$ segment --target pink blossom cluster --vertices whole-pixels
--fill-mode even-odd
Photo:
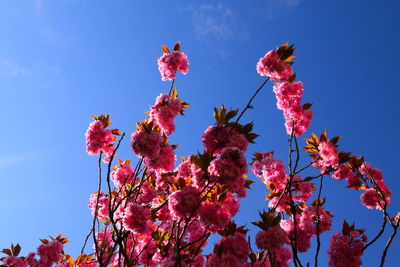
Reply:
[[[162,94],[157,97],[155,105],[150,107],[150,117],[153,122],[159,127],[164,134],[168,136],[175,131],[174,119],[178,114],[182,112],[182,105],[180,100],[176,98],[172,98],[169,94]]]
[[[360,236],[359,231],[351,231],[349,235],[344,235],[338,232],[332,235],[330,243],[330,247],[327,253],[329,254],[329,267],[357,267],[362,265],[361,257],[363,254],[364,242],[368,241],[365,235]]]
[[[115,187],[120,188],[125,185],[127,184],[131,184],[134,180],[134,170],[132,166],[130,165],[130,161],[124,161],[120,160],[120,164],[116,166],[113,168],[113,172],[111,174],[111,179],[114,183]]]
[[[193,216],[198,208],[200,204],[200,193],[198,189],[192,186],[188,186],[180,190],[176,191],[169,196],[169,200],[168,205],[173,219],[185,218],[189,218]]]
[[[263,231],[258,232],[256,236],[256,244],[259,249],[267,250],[271,252],[275,251],[280,247],[289,242],[286,232],[278,225],[276,226],[270,227]]]
[[[278,54],[275,50],[270,50],[272,51],[267,52],[265,56],[258,61],[257,66],[257,72],[262,76],[267,76],[271,78],[273,80],[284,81],[290,78],[293,74],[292,70],[290,65],[286,63],[281,60]]]
[[[244,234],[237,232],[232,236],[226,236],[219,240],[216,245],[217,249],[214,249],[214,253],[211,254],[208,259],[207,266],[229,266],[236,267],[245,266],[247,262],[249,251],[249,246]]]
[[[95,192],[91,194],[89,201],[89,207],[92,211],[92,216],[95,216],[96,210],[96,205],[97,207],[97,214],[98,218],[103,219],[104,219],[108,218],[109,214],[109,210],[108,206],[109,204],[109,200],[108,196],[105,193],[101,192],[99,197],[98,192]]]
[[[229,222],[233,216],[235,216],[239,209],[239,203],[238,199],[233,197],[233,195],[228,195],[226,199],[220,202],[203,202],[200,209],[199,214],[199,219],[204,228],[208,228],[212,232],[216,232],[224,228]]]
[[[219,155],[221,152],[221,150],[227,147],[237,147],[240,151],[244,152],[247,150],[248,142],[245,136],[237,131],[237,130],[229,126],[209,126],[204,133],[202,139],[205,151],[213,153],[215,155]]]
[[[367,180],[372,182],[373,186],[368,189],[366,189],[360,197],[363,205],[370,209],[376,208],[377,209],[383,209],[390,204],[390,198],[392,194],[391,190],[389,189],[384,180],[381,170],[373,167],[368,163],[364,163],[359,169],[360,174],[364,175]]]
[[[276,84],[273,88],[275,94],[277,99],[277,105],[278,109],[282,110],[284,115],[287,134],[291,135],[292,131],[296,136],[301,136],[308,128],[310,124],[313,114],[310,109],[306,109],[301,105],[301,101],[303,92],[303,82],[285,82],[281,82]]]
[[[125,214],[123,220],[123,224],[124,228],[134,233],[138,233],[140,234],[144,233],[148,230],[149,230],[148,224],[148,220],[150,220],[150,217],[151,213],[150,209],[141,205],[134,203],[130,203],[125,210]]]
[[[3,265],[9,267],[25,267],[29,266],[36,267],[49,267],[53,266],[53,264],[58,262],[62,259],[63,245],[62,243],[56,240],[55,240],[39,245],[37,249],[37,253],[29,253],[27,257],[19,257],[11,255],[3,259]],[[39,259],[40,260],[36,259],[36,255],[40,257]]]
[[[161,74],[162,79],[163,81],[167,80],[171,80],[175,79],[177,71],[181,71],[184,75],[188,72],[189,66],[189,62],[187,56],[182,52],[178,51],[174,51],[171,53],[164,53],[158,60],[158,68]]]
[[[167,144],[161,133],[161,132],[153,130],[149,131],[145,130],[138,130],[133,133],[131,137],[131,145],[133,152],[144,159],[144,163],[151,168],[157,170],[167,171],[171,171],[174,167],[174,163],[176,159],[175,154],[171,145]]]
[[[331,169],[338,170],[339,166],[339,161],[338,150],[336,146],[333,142],[324,140],[323,140],[319,143],[318,148],[318,153],[312,158],[314,162],[313,166],[320,170],[322,174],[323,173],[327,172]],[[346,171],[345,169],[341,169],[342,172]],[[340,174],[338,174],[339,178]]]
[[[103,122],[99,120],[96,120],[90,123],[85,135],[86,139],[86,150],[89,155],[97,155],[101,152],[107,156],[102,160],[105,162],[109,162],[111,156],[114,151],[113,142],[115,138],[112,133],[112,130],[105,129]]]
[[[215,159],[211,161],[211,162],[208,168],[208,171],[210,175],[210,180],[226,186],[232,192],[237,193],[239,197],[246,197],[245,181],[244,176],[247,172],[247,163],[245,158],[240,150],[235,147],[228,147],[221,150],[221,155]]]
[[[285,165],[281,160],[273,157],[273,153],[269,152],[262,152],[264,153],[259,153],[252,163],[252,173],[263,180],[263,181],[273,193],[279,193],[268,199],[269,201],[268,206],[272,208],[276,206],[276,211],[283,211],[289,207],[289,198],[288,193],[281,197],[280,195],[284,190],[289,180],[289,175],[285,171]],[[313,185],[307,181],[304,181],[299,175],[295,175],[292,180],[292,195],[294,201],[307,202],[312,195]]]

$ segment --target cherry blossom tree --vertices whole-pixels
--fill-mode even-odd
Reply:
[[[188,104],[180,99],[174,86],[177,71],[187,75],[189,68],[189,58],[182,52],[179,41],[171,52],[166,46],[162,47],[163,55],[157,60],[162,81],[171,81],[169,92],[160,94],[143,121],[137,122],[135,131],[130,136],[131,151],[138,157],[134,160],[117,158],[117,152],[126,134],[118,129],[110,129],[110,115],[94,116],[85,134],[87,154],[98,156],[98,189],[89,197],[89,207],[93,216],[92,226],[78,257],[74,258],[64,251],[64,246],[69,240],[61,235],[42,240],[36,251],[20,257],[21,246],[17,245],[1,250],[5,255],[2,259],[2,266],[26,267],[77,266],[91,267],[98,266],[279,266],[318,266],[321,246],[321,235],[331,230],[333,213],[324,208],[326,199],[322,197],[323,179],[339,179],[350,189],[360,191],[361,202],[367,209],[376,209],[382,212],[383,222],[379,233],[369,233],[369,239],[364,230],[344,221],[341,232],[332,233],[328,254],[330,267],[346,267],[361,266],[363,254],[389,229],[391,234],[380,256],[380,266],[384,265],[387,253],[400,225],[400,214],[390,214],[388,209],[392,194],[385,182],[382,172],[360,156],[339,149],[340,136],[329,138],[326,130],[319,135],[311,134],[305,141],[304,152],[298,139],[309,129],[313,114],[310,103],[302,103],[303,85],[297,78],[293,68],[294,46],[287,43],[266,53],[256,65],[257,72],[266,78],[241,111],[223,106],[214,109],[215,124],[208,127],[202,137],[203,148],[201,152],[183,157],[178,163],[175,151],[177,146],[170,143],[169,137],[176,129],[174,121],[178,115],[183,115]],[[277,101],[277,109],[282,110],[289,141],[289,154],[287,163],[276,157],[273,152],[256,152],[251,160],[245,157],[248,146],[255,142],[258,135],[253,132],[253,123],[245,123],[241,121],[243,114],[252,107],[252,101],[270,80],[275,81],[273,88]],[[266,185],[268,205],[264,211],[259,212],[260,219],[252,223],[259,228],[252,242],[245,226],[238,226],[233,219],[238,212],[240,199],[245,198],[253,182],[248,173],[261,180]],[[205,249],[211,235],[220,236],[212,251],[206,254]],[[303,259],[300,254],[311,250],[315,250],[313,259]],[[93,242],[93,254],[84,253],[87,242]],[[306,153],[310,163],[300,167],[300,158]],[[315,176],[304,176],[304,171],[314,169]],[[311,248],[312,238],[316,240],[316,248]],[[107,190],[102,191],[104,183]]]

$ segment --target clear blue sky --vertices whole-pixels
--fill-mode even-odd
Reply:
[[[375,166],[381,169],[393,193],[391,214],[400,209],[400,184],[398,173],[400,142],[398,100],[400,96],[398,83],[399,39],[398,1],[346,0],[325,1],[307,0],[221,1],[139,1],[21,0],[0,2],[0,112],[2,121],[0,160],[1,193],[0,198],[0,248],[19,241],[25,253],[35,248],[41,238],[61,232],[72,240],[65,249],[76,256],[90,225],[91,216],[87,206],[89,195],[95,190],[97,181],[96,158],[88,156],[85,151],[84,134],[93,114],[110,113],[113,126],[129,133],[134,130],[135,122],[141,120],[157,95],[168,90],[169,84],[161,81],[156,62],[161,53],[161,44],[171,46],[179,39],[190,60],[190,70],[186,76],[179,75],[176,84],[182,98],[191,105],[184,118],[177,119],[177,132],[172,135],[172,143],[179,144],[178,155],[184,156],[201,149],[201,133],[213,122],[212,107],[223,103],[230,107],[241,108],[263,79],[256,73],[255,66],[260,57],[286,40],[295,43],[297,56],[294,67],[298,78],[305,83],[304,101],[313,102],[315,115],[309,132],[321,133],[325,128],[330,136],[342,135],[341,148],[363,156]],[[326,178],[323,194],[328,200],[325,208],[335,213],[333,231],[324,235],[321,255],[324,259],[330,234],[339,229],[344,218],[367,230],[369,236],[375,235],[381,223],[381,213],[361,207],[358,192],[345,189],[345,183]],[[282,113],[275,106],[276,101],[269,84],[254,102],[255,109],[247,113],[244,119],[256,123],[255,131],[261,135],[249,152],[275,150],[277,156],[285,160],[287,156],[287,137],[284,130]],[[266,207],[266,189],[259,181],[242,204],[238,222],[244,224],[257,219],[257,210]],[[370,250],[369,255],[363,257],[366,266],[376,266],[388,234]],[[396,266],[400,242],[398,237],[390,251],[386,266]],[[119,154],[123,158],[135,158],[126,139]],[[301,255],[306,260],[309,255]]]

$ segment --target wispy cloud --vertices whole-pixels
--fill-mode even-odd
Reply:
[[[46,42],[59,48],[64,49],[69,47],[77,41],[77,38],[73,36],[66,35],[51,29],[46,29],[42,31],[42,36]]]
[[[35,152],[24,152],[26,153],[14,154],[15,155],[0,156],[0,168],[5,168],[14,165],[28,162],[33,161],[40,159],[44,157],[44,154],[39,153]]]
[[[34,6],[36,13],[41,13],[43,10],[43,0],[34,0]]]
[[[265,16],[270,19],[274,18],[278,16],[283,12],[288,10],[292,10],[294,8],[298,7],[303,0],[267,0],[266,2],[266,6],[264,6],[265,12]]]
[[[238,21],[235,14],[232,9],[221,4],[216,5],[208,4],[204,4],[196,7],[191,6],[184,8],[180,9],[181,12],[190,12],[193,26],[199,38],[203,39],[205,38],[210,39],[223,40],[227,40],[241,38],[241,39],[246,38],[246,33],[243,29],[244,27]]]
[[[17,76],[32,77],[32,73],[31,70],[27,69],[16,64],[12,62],[5,60],[0,59],[0,75],[5,76],[11,76],[15,77]]]

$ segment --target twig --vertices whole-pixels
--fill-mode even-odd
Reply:
[[[175,80],[176,79],[173,79],[171,85],[169,92],[169,95],[171,95],[173,88]]]
[[[256,96],[261,90],[268,81],[270,78],[268,77],[256,91],[250,99],[246,106],[243,110],[238,117],[236,121],[237,124],[242,116],[243,116],[247,109],[252,108],[251,103]]]
[[[400,222],[400,220],[398,220],[394,228],[393,232],[390,237],[384,248],[383,253],[381,258],[380,267],[383,267],[385,262],[385,257],[386,259],[387,252],[394,238],[397,233],[397,230],[399,226]]]
[[[317,267],[318,265],[318,258],[320,250],[321,245],[320,238],[320,218],[319,213],[320,201],[323,184],[323,176],[321,176],[320,184],[319,189],[317,200],[316,214],[317,218],[316,232],[317,238],[317,246],[315,255],[314,260],[314,266]]]
[[[385,229],[386,223],[387,225],[387,220],[385,214],[383,217],[383,222],[381,228],[379,232],[375,237],[375,238],[365,245],[363,249],[361,250],[364,251],[378,239],[383,233]]]

